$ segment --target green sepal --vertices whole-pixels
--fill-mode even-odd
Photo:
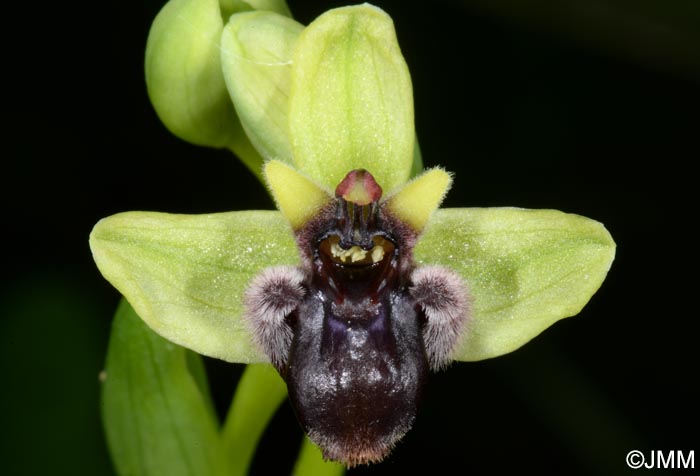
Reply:
[[[198,475],[225,476],[227,472],[217,419],[208,391],[201,357],[156,335],[136,314],[126,301],[122,301],[114,318],[103,379],[102,398],[103,418],[108,445],[118,474],[122,476],[185,476]]]
[[[471,317],[464,338],[452,356],[457,360],[472,361],[499,356],[519,348],[558,320],[577,314],[601,285],[614,259],[615,243],[603,225],[585,217],[553,210],[530,210],[514,208],[466,208],[462,209],[442,209],[435,212],[415,249],[415,257],[418,264],[439,264],[458,272],[468,285],[473,300]]]
[[[242,296],[250,280],[263,268],[273,265],[299,263],[299,257],[288,223],[278,211],[246,211],[201,215],[182,215],[148,212],[126,212],[103,219],[94,228],[89,239],[94,259],[103,276],[124,295],[142,319],[155,331],[171,341],[205,355],[233,362],[268,362],[266,358],[252,342],[250,331],[242,319]]]
[[[221,41],[221,59],[227,87],[243,126],[250,140],[262,157],[269,159],[276,159],[293,164],[288,132],[288,99],[291,82],[292,54],[294,45],[304,26],[289,18],[272,12],[257,11],[233,15],[224,29]]]
[[[292,79],[289,107],[289,132],[295,164],[299,170],[331,190],[353,169],[363,168],[369,171],[384,190],[390,192],[408,180],[414,160],[415,138],[412,89],[409,71],[399,48],[391,18],[381,10],[368,4],[331,10],[318,17],[303,31],[296,44],[293,58]]]

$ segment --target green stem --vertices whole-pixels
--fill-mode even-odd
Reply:
[[[246,476],[258,443],[269,422],[286,396],[287,392],[284,382],[275,370],[268,364],[252,364],[247,366],[239,382],[222,431],[223,445],[229,464],[229,476]]]
[[[231,139],[227,147],[249,169],[264,186],[265,182],[262,175],[262,166],[265,160],[257,151],[250,141],[239,122],[238,127],[233,129],[231,133]]]
[[[345,472],[345,467],[337,463],[324,461],[320,449],[306,437],[305,437],[291,476],[342,476]]]

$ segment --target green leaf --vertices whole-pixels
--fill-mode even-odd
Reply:
[[[243,126],[248,136],[260,155],[268,159],[277,159],[293,164],[288,134],[288,97],[291,84],[291,62],[293,47],[304,26],[291,19],[275,13],[259,11],[233,15],[224,29],[221,41],[221,59],[227,87]]]
[[[248,365],[237,385],[235,394],[222,433],[224,446],[229,464],[230,472],[228,476],[245,476],[255,452],[258,443],[266,427],[278,408],[287,396],[287,389],[285,383],[275,369],[270,364],[254,364]]]
[[[473,299],[472,317],[466,335],[454,355],[457,360],[472,361],[495,357],[517,349],[558,320],[577,314],[601,285],[614,259],[615,243],[602,224],[584,217],[552,210],[529,210],[513,208],[439,209],[433,216],[415,249],[416,261],[422,264],[440,264],[459,272],[470,288]]]
[[[104,422],[108,444],[117,471],[120,476],[176,476],[225,475],[225,462],[215,414],[207,393],[202,392],[195,376],[191,373],[191,364],[200,367],[195,372],[200,374],[202,365],[200,357],[156,335],[140,319],[126,301],[122,301],[116,313],[110,338],[102,394]]]
[[[199,353],[232,362],[266,362],[267,358],[253,345],[248,328],[242,320],[242,295],[249,281],[262,269],[271,265],[299,263],[298,253],[288,224],[278,211],[246,211],[201,215],[181,215],[147,212],[129,212],[115,215],[99,221],[90,235],[90,244],[95,261],[103,276],[123,294],[139,315],[151,328],[164,337]]]
[[[400,51],[391,18],[381,10],[368,4],[331,10],[318,17],[303,31],[296,44],[293,60],[291,90],[289,108],[289,130],[294,159],[298,169],[332,191],[350,170],[360,168],[369,170],[386,193],[390,192],[409,178],[414,158],[414,146],[415,138],[412,89],[409,71]]]

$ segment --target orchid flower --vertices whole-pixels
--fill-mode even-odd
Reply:
[[[196,144],[230,148],[268,187],[279,210],[187,215],[137,211],[108,216],[95,226],[89,241],[101,274],[129,301],[120,312],[134,312],[151,329],[170,342],[204,355],[239,364],[271,363],[283,379],[302,427],[326,458],[349,466],[381,461],[412,425],[426,372],[441,370],[454,361],[473,361],[501,356],[522,346],[558,320],[577,314],[601,285],[614,259],[615,244],[603,225],[591,219],[554,210],[511,208],[438,208],[450,186],[460,187],[460,179],[438,167],[423,171],[414,125],[411,78],[396,38],[391,18],[380,9],[367,4],[330,10],[305,27],[291,18],[285,4],[278,2],[247,2],[258,9],[243,12],[220,6],[216,0],[170,0],[153,23],[146,54],[148,93],[161,120],[174,134]],[[225,457],[204,455],[209,474],[232,474]],[[217,442],[215,424],[201,430]]]

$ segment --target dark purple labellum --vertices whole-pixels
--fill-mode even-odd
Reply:
[[[381,461],[412,425],[429,368],[438,369],[446,364],[466,321],[468,302],[466,289],[461,279],[451,271],[437,266],[415,268],[411,252],[418,234],[385,210],[380,201],[382,190],[368,171],[357,170],[349,173],[336,190],[336,199],[297,233],[297,241],[302,257],[302,268],[279,267],[267,269],[252,282],[246,294],[247,318],[253,328],[256,339],[287,383],[291,401],[301,425],[328,458],[350,466]]]

